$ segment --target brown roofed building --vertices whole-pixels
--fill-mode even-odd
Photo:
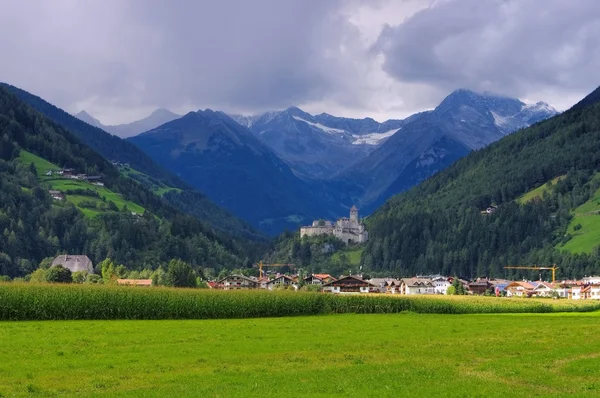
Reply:
[[[323,285],[323,291],[329,291],[333,293],[339,294],[356,293],[369,293],[371,289],[375,288],[375,285],[368,282],[357,276],[346,276],[334,281]]]

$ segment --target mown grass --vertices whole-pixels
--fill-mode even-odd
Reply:
[[[338,315],[307,317],[228,320],[0,322],[0,394],[7,396],[68,396],[193,397],[403,396],[436,397],[557,397],[564,396],[597,397],[600,393],[600,349],[597,336],[600,318],[595,314],[517,316],[513,315],[455,315],[390,314],[386,315]]]
[[[249,318],[351,313],[398,313],[407,311],[419,313],[454,314],[483,313],[541,313],[575,311],[580,312],[600,310],[600,302],[559,300],[548,300],[544,301],[523,299],[481,298],[459,300],[436,297],[413,297],[385,295],[339,295],[303,292],[239,291],[224,291],[166,288],[141,288],[112,286],[4,283],[0,285],[0,320],[58,320],[105,319],[196,319]]]
[[[516,200],[520,203],[524,204],[532,200],[537,199],[541,199],[546,192],[550,192],[559,180],[565,179],[563,178],[567,177],[563,175],[555,178],[544,184],[526,193]]]
[[[573,218],[570,222],[567,231],[568,234],[572,235],[572,238],[562,246],[562,249],[575,253],[591,253],[596,246],[600,245],[600,188],[594,194],[592,198],[578,207],[573,212]]]
[[[137,181],[141,183],[151,190],[157,195],[161,196],[166,193],[174,191],[177,192],[182,192],[182,189],[170,187],[163,183],[133,168],[129,167],[122,167],[118,170],[124,175]]]

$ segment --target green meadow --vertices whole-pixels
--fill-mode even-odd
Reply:
[[[573,212],[573,218],[569,224],[567,233],[573,236],[570,240],[563,245],[562,249],[575,253],[591,253],[594,248],[599,245],[600,241],[600,188],[594,194],[592,198],[577,208]]]
[[[120,195],[102,186],[97,186],[85,181],[62,178],[55,176],[46,176],[45,173],[50,170],[60,170],[61,168],[54,164],[29,152],[22,150],[20,153],[20,157],[23,163],[27,165],[33,163],[36,168],[38,179],[49,189],[63,191],[85,189],[93,191],[97,193],[100,197],[66,194],[66,201],[73,204],[79,208],[86,216],[91,217],[101,214],[106,211],[105,205],[110,201],[114,202],[120,211],[126,206],[129,210],[140,214],[144,213],[144,208],[133,202],[126,200]],[[95,207],[87,206],[91,203],[94,203]],[[58,202],[54,204],[60,205]]]
[[[600,326],[600,315],[596,312],[567,314],[439,315],[405,313],[359,315],[353,314],[279,318],[212,320],[116,321],[52,321],[0,322],[0,396],[41,396],[210,397],[386,396],[487,397],[552,397],[567,396],[596,397],[600,395],[600,348],[596,331]]]

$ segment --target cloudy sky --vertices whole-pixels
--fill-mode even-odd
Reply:
[[[545,100],[560,110],[567,108],[600,84],[600,1],[592,0],[173,0],[0,0],[0,80],[24,88],[73,113],[85,109],[107,125],[139,119],[160,106],[179,112],[207,108],[250,114],[297,105],[313,113],[325,112],[349,117],[400,118],[434,106],[452,90],[462,87],[519,97],[527,101]]]

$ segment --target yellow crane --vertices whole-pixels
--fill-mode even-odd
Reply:
[[[259,273],[261,280],[263,277],[263,267],[280,267],[287,266],[291,268],[295,268],[295,265],[290,263],[264,263],[261,260],[258,264],[254,264],[259,267]]]
[[[552,283],[554,283],[555,282],[556,270],[560,268],[558,267],[554,264],[554,265],[546,267],[530,266],[507,266],[503,268],[508,269],[517,269],[536,270],[551,270],[552,272]]]

